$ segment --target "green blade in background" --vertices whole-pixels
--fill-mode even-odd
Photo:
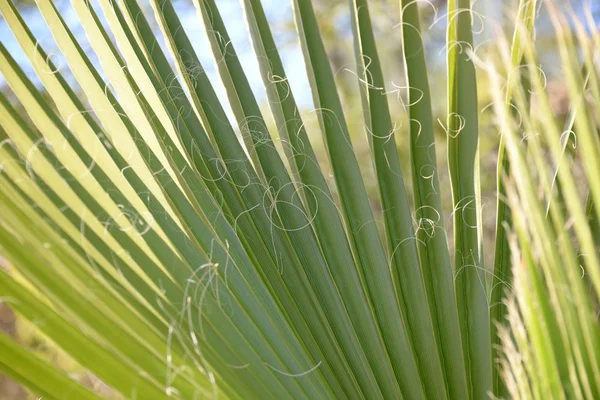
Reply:
[[[512,261],[508,236],[511,224],[510,217],[510,211],[506,202],[506,190],[503,176],[509,173],[510,167],[505,147],[505,139],[501,135],[499,147],[497,175],[496,233],[494,251],[494,260],[490,298],[490,328],[492,348],[493,374],[494,393],[501,395],[506,395],[506,389],[495,364],[500,357],[500,339],[498,335],[498,324],[504,324],[507,310],[503,300],[512,279]],[[525,87],[528,83],[526,76],[527,71],[523,66],[523,49],[520,41],[533,39],[536,7],[537,0],[520,0],[511,49],[511,58],[509,79],[516,79]],[[518,118],[518,112],[514,107],[510,90],[506,92],[506,105],[514,116]],[[528,108],[522,112],[529,112]]]
[[[40,358],[20,346],[11,338],[0,332],[0,351],[2,354],[0,361],[0,371],[5,375],[29,388],[40,398],[62,400],[60,399],[73,398],[84,400],[100,400],[101,397],[83,386],[78,382],[65,374],[58,371],[55,366]]]

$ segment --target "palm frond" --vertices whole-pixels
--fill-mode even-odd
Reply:
[[[600,104],[593,50],[598,38],[580,27],[556,29],[570,97],[579,99],[569,120],[580,148],[567,154],[537,69],[533,32],[537,1],[521,0],[511,46],[505,49],[502,64],[511,70],[506,78],[479,58],[473,48],[471,1],[448,1],[447,63],[448,105],[446,123],[454,234],[448,240],[440,185],[431,94],[417,1],[401,0],[398,38],[402,40],[409,132],[396,130],[368,0],[352,0],[349,5],[362,110],[378,192],[369,195],[312,1],[292,0],[297,36],[302,49],[316,115],[333,177],[328,180],[293,92],[261,0],[241,0],[270,110],[263,110],[215,0],[193,0],[199,22],[204,28],[225,96],[221,97],[171,0],[150,0],[150,14],[135,0],[70,1],[92,50],[86,52],[78,35],[51,0],[37,0],[38,9],[67,63],[58,69],[10,0],[0,0],[0,12],[32,65],[42,89],[0,43],[0,71],[15,97],[0,93],[0,254],[10,263],[12,272],[0,271],[0,299],[83,367],[111,388],[114,398],[350,399],[484,399],[490,396],[522,398],[595,398],[600,396],[600,349],[596,311],[600,290],[599,256],[600,146],[594,114]],[[479,149],[478,64],[492,73],[495,117],[502,135],[499,157],[495,265],[484,266]],[[44,398],[102,398],[70,375],[5,336],[0,336],[0,371]],[[584,200],[573,180],[575,163],[582,164],[590,195]],[[409,143],[410,171],[403,171],[398,141]],[[533,114],[531,92],[536,93],[541,112]],[[577,62],[575,43],[582,49],[583,63]],[[382,205],[381,215],[374,212],[372,201]],[[412,198],[404,174],[411,174]]]

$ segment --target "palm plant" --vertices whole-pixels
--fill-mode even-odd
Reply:
[[[335,181],[329,183],[320,168],[259,0],[241,1],[276,127],[270,130],[232,45],[214,0],[193,0],[206,32],[236,122],[231,124],[170,1],[151,0],[164,47],[135,0],[71,1],[102,68],[97,71],[51,0],[36,1],[83,95],[81,99],[33,36],[11,0],[0,0],[0,11],[34,67],[48,95],[44,96],[1,44],[0,69],[27,115],[20,114],[6,96],[0,94],[1,166],[0,252],[13,267],[11,273],[0,272],[0,296],[25,319],[36,323],[40,332],[113,389],[115,397],[150,399],[168,398],[408,398],[482,399],[497,396],[521,398],[593,398],[600,394],[598,326],[594,311],[599,288],[598,239],[600,149],[593,112],[600,103],[592,50],[597,37],[578,30],[586,67],[582,76],[568,29],[558,30],[572,98],[581,98],[586,84],[591,94],[575,104],[569,122],[583,146],[581,157],[590,191],[587,215],[572,177],[579,156],[560,144],[561,131],[549,110],[531,41],[536,0],[521,0],[511,48],[505,51],[507,77],[474,56],[470,0],[448,2],[448,165],[452,184],[454,243],[449,251],[438,178],[434,126],[417,1],[401,0],[401,29],[407,85],[410,155],[414,200],[408,201],[388,99],[366,0],[351,1],[355,49],[365,123],[377,179],[385,229],[378,231],[310,0],[293,0],[294,14],[320,127]],[[499,163],[498,216],[494,266],[483,266],[479,187],[476,61],[489,70],[496,98],[493,109],[502,133]],[[100,397],[58,368],[0,334],[0,370],[45,399],[94,399]],[[542,112],[530,113],[530,86],[537,95]],[[515,278],[508,309],[502,305],[514,270]],[[525,144],[522,137],[540,132]]]

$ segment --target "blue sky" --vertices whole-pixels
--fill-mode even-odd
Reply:
[[[244,21],[242,9],[238,0],[217,0],[220,9],[235,48],[248,75],[251,79],[252,86],[259,98],[264,98],[257,62],[254,57]],[[216,74],[213,61],[210,55],[209,44],[194,8],[184,1],[175,1],[175,5],[185,30],[190,37],[203,65],[220,95],[224,95],[224,90]],[[39,41],[40,46],[45,49],[47,53],[53,54],[53,62],[57,65],[66,65],[50,32],[43,19],[35,7],[27,7],[22,14],[27,24]],[[298,48],[283,46],[282,55],[287,73],[300,79],[293,80],[292,89],[295,93],[306,93],[303,83],[306,78],[302,56]],[[77,18],[68,1],[62,0],[54,1],[65,20],[84,49],[89,49],[88,54],[98,69],[100,65],[93,53],[82,28],[78,23]],[[20,64],[28,75],[37,82],[34,71],[6,23],[2,20],[0,24],[0,37],[3,44]],[[263,3],[269,19],[275,27],[279,26],[292,15],[291,5],[275,0],[264,0]],[[300,96],[300,100],[307,106],[310,100],[308,96]],[[141,1],[142,5],[147,5],[150,13],[151,11],[147,1]],[[5,83],[0,74],[0,85]]]

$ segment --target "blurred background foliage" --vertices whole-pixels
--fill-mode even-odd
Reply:
[[[349,128],[376,215],[380,216],[375,176],[369,155],[370,151],[364,129],[353,48],[353,41],[348,0],[313,0],[321,30],[342,99]],[[391,114],[396,125],[399,151],[404,170],[409,171],[408,146],[408,124],[405,106],[407,91],[403,71],[399,0],[371,0],[370,8],[379,53],[390,96]],[[324,146],[318,137],[317,120],[311,106],[310,92],[295,28],[290,4],[281,0],[264,0],[264,5],[275,37],[283,55],[292,90],[301,107],[313,145],[325,171],[330,171]],[[445,62],[446,9],[445,0],[422,1],[421,14],[424,40],[433,96],[434,118],[438,119],[436,138],[438,148],[445,148],[446,79]],[[495,203],[497,150],[499,139],[498,132],[491,120],[491,112],[484,111],[491,101],[485,73],[478,73],[478,82],[480,109],[484,110],[480,116],[480,151],[484,236],[488,241],[483,248],[492,249],[495,226]],[[480,0],[474,2],[475,55],[486,60],[497,58],[498,40],[503,40],[514,28],[506,23],[513,21],[518,0]],[[38,333],[35,326],[25,321],[15,320],[15,316],[6,305],[0,303],[0,328],[18,341],[75,376],[84,384],[106,394],[108,389]],[[553,34],[547,16],[539,15],[536,42],[541,59],[540,66],[545,72],[554,113],[559,118],[566,118],[569,107],[568,93],[553,68],[556,58]],[[262,100],[266,116],[270,115],[267,109],[267,101],[243,20],[238,0],[218,0],[221,9],[258,99]],[[213,83],[219,81],[210,55],[201,53],[208,45],[190,0],[173,0],[181,15],[182,22],[194,40],[194,45]],[[36,37],[45,38],[44,47],[48,49],[57,48],[49,34],[43,35],[46,26],[35,8],[35,0],[14,0]],[[444,200],[446,226],[451,232],[452,214],[446,153],[441,151],[438,156],[441,190],[448,195]],[[33,72],[26,59],[0,15],[0,38],[35,81]],[[589,9],[594,13],[596,21],[600,20],[600,0],[595,0],[554,1],[578,15]],[[28,398],[26,392],[0,375],[0,399],[15,400]],[[55,0],[68,23],[77,24],[68,0]],[[11,98],[10,90],[0,75],[0,90]],[[492,265],[493,253],[489,250],[485,253],[486,265]],[[151,16],[153,12],[147,1],[141,0],[144,10]],[[83,30],[78,29],[79,37],[84,48],[87,42]],[[218,83],[215,87],[224,98],[224,90]],[[57,52],[55,63],[61,64],[60,56]],[[407,178],[406,183],[410,192],[411,180]],[[272,132],[277,132],[271,119]]]

